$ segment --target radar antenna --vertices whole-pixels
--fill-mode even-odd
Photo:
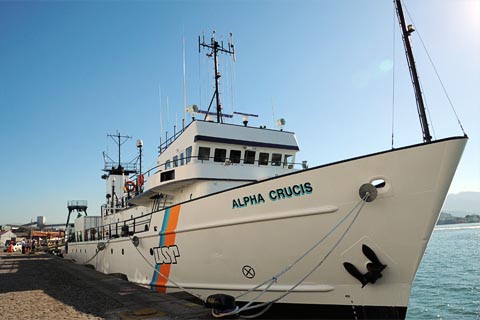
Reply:
[[[220,43],[215,39],[215,32],[214,30],[209,44],[205,42],[205,35],[203,35],[202,42],[200,36],[198,37],[199,47],[199,54],[201,51],[202,47],[205,48],[211,49],[211,52],[206,54],[209,57],[214,57],[215,76],[215,91],[213,95],[207,112],[209,112],[214,98],[216,98],[216,108],[217,122],[222,124],[222,108],[220,100],[219,91],[219,78],[221,77],[220,73],[218,69],[218,60],[217,56],[218,52],[222,52],[233,56],[233,60],[235,61],[235,53],[232,36],[232,33],[230,33],[229,40],[226,48],[225,48],[222,40]],[[206,121],[207,114],[205,118]]]
[[[132,173],[137,173],[136,166],[129,163],[121,163],[121,147],[127,140],[133,138],[130,136],[122,135],[117,131],[116,135],[108,134],[107,133],[107,137],[111,138],[118,146],[118,163],[115,163],[109,156],[104,153],[104,159],[105,165],[103,171],[107,172],[110,174],[115,174],[119,175],[124,174],[128,175]]]

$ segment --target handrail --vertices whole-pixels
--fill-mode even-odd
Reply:
[[[200,159],[200,156],[190,156],[183,158],[184,160],[188,158],[193,159],[200,160],[202,164],[207,161],[210,161],[207,163],[227,164],[226,162],[229,161],[228,165],[245,165],[249,166],[251,165],[255,165],[259,167],[263,166],[268,167],[268,166],[273,167],[283,167],[283,168],[287,167],[292,166],[291,170],[292,169],[297,166],[301,166],[303,167],[306,163],[291,162],[286,164],[282,160],[279,165],[271,165],[275,161],[270,160],[265,164],[260,164],[260,160],[255,160],[252,164],[244,162],[245,158],[240,158],[240,162],[232,162],[229,158],[225,158],[225,161],[211,161],[216,157],[208,157],[208,159]],[[165,167],[166,161],[153,167],[147,171],[144,172],[143,175],[149,177],[152,172],[153,171],[161,167]],[[157,171],[157,172],[166,171],[170,170],[175,167],[172,164],[172,168]],[[130,177],[132,179],[136,178],[139,174],[135,174]],[[178,167],[188,165],[191,161],[183,165],[175,166]],[[178,161],[182,160],[179,157]],[[172,163],[171,159],[169,163]]]
[[[174,126],[174,135],[168,138],[162,143],[160,145],[158,148],[159,148],[159,154],[160,154],[167,149],[169,145],[173,143],[190,125],[190,124],[194,122],[192,120],[188,125],[183,127],[179,132],[175,132],[176,126]],[[165,133],[168,135],[168,132]]]
[[[149,231],[152,213],[148,213],[141,216],[128,219],[121,222],[115,222],[79,231],[76,230],[74,236],[69,239],[70,242],[78,242],[102,240],[107,240],[113,238],[127,237],[134,234]]]

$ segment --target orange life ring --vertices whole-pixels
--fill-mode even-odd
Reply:
[[[144,176],[143,174],[139,174],[137,177],[137,185],[139,188],[143,186],[144,182]]]
[[[136,188],[135,182],[131,181],[132,180],[128,180],[125,182],[125,186],[128,192],[134,192]]]

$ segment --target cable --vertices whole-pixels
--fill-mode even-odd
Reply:
[[[466,136],[466,134],[462,124],[456,111],[443,83],[430,55],[422,38],[420,33],[417,29],[416,31],[417,33],[421,43],[431,64],[436,75],[436,76],[440,83],[443,91],[449,103],[452,110],[461,129],[463,134]],[[405,1],[403,1],[407,14],[412,22],[413,23],[415,24],[414,20],[410,14],[410,13],[406,5],[405,6]]]
[[[282,299],[289,294],[322,265],[331,253],[335,250],[346,235],[362,210],[366,199],[371,195],[367,192],[365,196],[361,199],[347,215],[339,221],[335,227],[330,230],[325,236],[318,241],[302,255],[278,274],[260,284],[253,288],[252,288],[236,297],[237,298],[241,297],[251,292],[268,283],[269,283],[258,295],[244,306],[237,310],[223,314],[215,314],[216,317],[228,316],[238,314],[245,311],[260,308],[265,306],[266,310],[261,311],[258,315],[264,314],[272,304]],[[251,306],[256,300],[264,294],[273,283],[277,282],[278,278],[287,272],[300,261],[319,245],[339,227],[346,219],[352,215],[359,206],[361,204],[360,208],[344,232],[333,246],[318,264],[295,284],[278,297],[270,301]]]
[[[134,247],[140,255],[145,261],[154,271],[168,282],[172,283],[174,286],[198,298],[203,301],[207,300],[202,296],[201,295],[189,290],[184,287],[180,285],[169,277],[168,277],[164,275],[158,270],[153,266],[151,265],[149,261],[135,245],[134,246]],[[130,236],[129,235],[130,240],[134,239]],[[133,245],[132,241],[130,241],[132,244]]]
[[[391,148],[394,149],[394,132],[395,126],[394,128],[395,120],[395,65],[396,61],[395,52],[396,36],[395,38],[396,32],[396,10],[394,5],[393,8],[393,39],[392,52],[393,58],[392,56],[393,61],[392,68],[392,127],[391,144]]]

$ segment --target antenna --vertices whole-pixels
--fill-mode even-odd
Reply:
[[[235,52],[233,42],[233,38],[231,32],[230,35],[229,40],[226,48],[224,47],[223,40],[220,44],[215,38],[215,30],[214,30],[209,44],[205,42],[205,38],[204,34],[201,42],[199,35],[199,52],[201,52],[201,48],[207,48],[211,50],[211,52],[207,53],[208,58],[213,56],[214,60],[215,74],[215,91],[207,111],[208,113],[214,98],[216,98],[216,108],[217,122],[222,124],[222,107],[220,102],[219,89],[219,78],[221,77],[218,66],[218,57],[217,59],[218,52],[222,52],[233,56],[235,62]]]
[[[183,34],[183,76],[184,102],[184,119],[186,119],[187,98],[186,97],[186,66],[185,47],[185,37]]]
[[[161,87],[159,84],[159,90],[160,108],[160,135],[159,154],[161,150],[162,140],[163,131],[162,108],[162,96]]]
[[[166,99],[166,123],[167,131],[168,133],[169,123],[169,99],[167,94]],[[167,138],[168,140],[168,137]]]
[[[274,124],[274,126],[276,125],[275,116],[275,107],[273,99],[273,97],[271,98],[272,108],[272,116]]]
[[[131,136],[121,135],[119,131],[114,135],[108,133],[106,138],[110,138],[118,145],[118,165],[114,162],[112,160],[109,156],[103,153],[104,157],[105,166],[103,170],[112,174],[125,174],[136,173],[136,166],[130,166],[129,163],[123,163],[122,165],[121,158],[121,147],[127,140],[132,138]],[[115,164],[117,166],[115,169]],[[109,159],[111,162],[108,162]]]

